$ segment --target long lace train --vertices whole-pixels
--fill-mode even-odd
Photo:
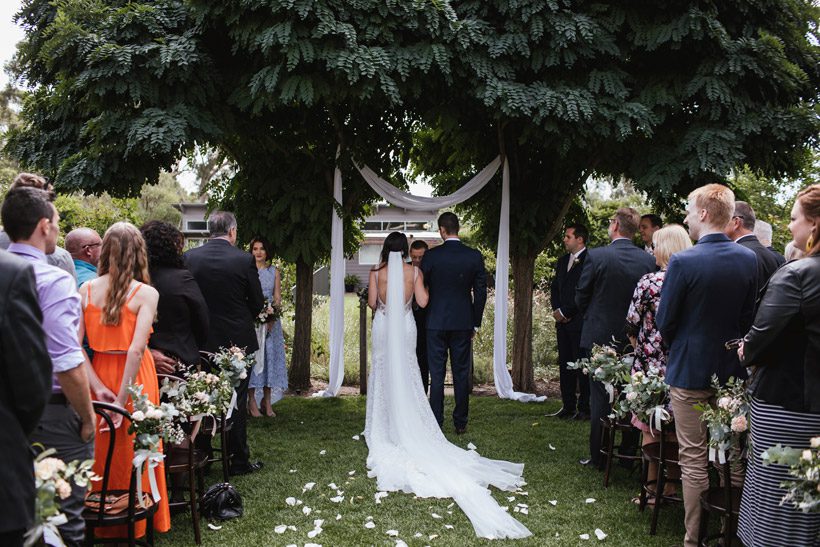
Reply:
[[[369,478],[375,477],[379,489],[385,491],[401,491],[422,497],[453,498],[470,520],[478,536],[491,539],[528,537],[532,535],[526,527],[501,508],[491,495],[488,486],[492,485],[502,490],[513,491],[523,485],[523,465],[481,457],[474,451],[463,450],[447,441],[437,424],[422,387],[415,351],[416,329],[410,306],[404,296],[403,262],[400,253],[391,253],[388,265],[388,293],[386,306],[380,304],[374,319],[372,328],[373,364],[369,379],[365,435],[369,450],[367,461]]]

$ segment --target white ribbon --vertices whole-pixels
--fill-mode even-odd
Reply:
[[[662,426],[663,422],[668,421],[671,417],[668,411],[664,407],[663,405],[657,405],[650,413],[650,433],[654,438],[653,427],[654,423],[654,428],[660,432],[662,431]]]
[[[190,417],[189,420],[192,422],[199,422],[206,416],[211,418],[213,423],[211,432],[212,438],[216,433],[216,429],[217,419],[213,415],[209,414],[198,414]],[[194,433],[192,433],[192,441],[198,432],[201,424],[196,424],[194,429]]]
[[[143,497],[142,480],[142,466],[147,463],[147,470],[152,497],[155,503],[159,502],[162,498],[158,486],[155,472],[155,468],[161,463],[165,456],[162,453],[153,451],[149,449],[140,449],[135,451],[133,462],[134,467],[137,469],[137,494],[139,501],[141,507],[146,508]]]
[[[614,401],[614,397],[615,395],[614,386],[609,382],[603,382],[606,391],[609,397],[609,402],[611,405]]]
[[[265,356],[265,342],[267,331],[267,323],[262,323],[256,327],[256,335],[259,349],[255,353],[255,363],[253,369],[253,373],[258,375],[261,374],[264,368]]]
[[[727,456],[726,449],[729,445],[726,443],[720,442],[717,447],[709,447],[709,461],[712,462],[718,461],[721,464],[725,464],[727,460]]]
[[[232,415],[232,413],[234,409],[238,409],[237,404],[237,392],[233,389],[232,396],[226,416],[226,419],[230,419]]]

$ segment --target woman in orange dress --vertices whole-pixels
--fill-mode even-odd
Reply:
[[[133,405],[127,390],[129,383],[143,385],[143,393],[155,404],[159,403],[159,389],[154,362],[147,346],[158,303],[158,293],[150,284],[145,243],[138,229],[130,223],[118,222],[110,227],[103,238],[98,270],[99,277],[89,281],[80,288],[84,310],[84,330],[93,353],[93,371],[101,383],[117,396],[113,403],[133,412]],[[110,469],[109,488],[128,490],[133,466],[133,435],[128,435],[119,415],[114,415],[117,431],[114,453]],[[154,469],[161,497],[153,522],[155,531],[164,532],[171,527],[165,480],[164,466],[160,464]],[[94,472],[101,476],[110,439],[109,433],[98,428],[96,439]],[[97,537],[126,537],[126,527],[97,528]],[[142,472],[143,492],[151,492],[148,473]],[[137,523],[136,538],[145,535],[145,521]],[[100,490],[101,482],[94,482],[91,490]]]

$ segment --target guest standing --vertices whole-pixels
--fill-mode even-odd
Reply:
[[[220,348],[235,345],[250,353],[259,349],[253,321],[264,305],[264,299],[254,258],[248,253],[236,248],[237,227],[236,218],[231,212],[215,211],[209,215],[208,227],[212,238],[202,246],[190,250],[184,255],[186,264],[199,285],[209,310],[209,332],[205,350],[215,353]],[[260,470],[263,462],[251,462],[247,439],[247,394],[250,375],[237,386],[237,407],[232,416],[232,425],[229,437],[229,446],[231,463],[230,474],[235,475],[251,473]],[[206,439],[206,436],[198,436],[197,440]]]
[[[754,233],[754,227],[756,223],[755,213],[748,203],[741,201],[736,201],[733,215],[724,230],[725,234],[731,239],[755,253],[757,269],[757,283],[758,289],[762,288],[780,264],[775,255],[758,240]]]
[[[158,374],[180,374],[180,366],[197,366],[200,357],[199,350],[205,347],[209,328],[209,312],[200,288],[193,276],[185,267],[182,252],[184,238],[181,232],[171,224],[155,220],[145,223],[140,229],[146,244],[149,272],[152,286],[158,291],[159,297],[156,322],[149,340],[149,346]]]
[[[723,344],[746,333],[752,321],[757,283],[757,264],[754,252],[732,242],[723,232],[733,213],[735,205],[733,192],[720,184],[710,184],[697,189],[688,196],[686,221],[691,239],[698,241],[695,246],[672,256],[669,262],[655,321],[669,352],[665,379],[669,387],[678,441],[685,511],[686,547],[697,545],[700,520],[699,496],[709,486],[707,470],[707,432],[699,411],[693,407],[697,404],[714,404],[715,393],[711,386],[711,377],[716,374],[722,384],[731,376],[746,377],[736,355],[726,350]],[[733,476],[733,483],[740,484],[742,476]]]
[[[29,437],[34,430],[47,404],[52,384],[51,376],[52,366],[46,347],[33,267],[24,260],[10,253],[0,251],[0,321],[4,327],[0,329],[0,377],[4,378],[0,386],[0,444],[3,448],[0,452],[0,546],[22,547],[25,530],[32,524],[35,503],[35,486]]]
[[[154,361],[147,347],[148,340],[157,310],[158,293],[149,283],[148,260],[144,240],[136,227],[126,222],[117,222],[107,230],[103,239],[98,269],[99,277],[84,284],[79,291],[83,301],[85,334],[94,353],[93,364],[93,376],[117,396],[113,403],[133,413],[133,404],[128,390],[129,384],[141,385],[150,402],[160,404],[159,388]],[[114,454],[109,471],[108,489],[128,490],[133,467],[134,434],[128,434],[119,415],[113,415],[117,430],[114,442]],[[163,533],[170,528],[170,516],[165,481],[164,464],[160,463],[154,471],[161,498],[152,521],[154,529]],[[99,430],[95,451],[94,473],[103,476],[107,452],[111,443],[111,432]],[[106,538],[127,537],[125,525],[95,529],[96,536]],[[145,520],[136,524],[136,538],[145,535]],[[142,479],[143,492],[151,492],[148,473],[144,473]],[[94,482],[91,490],[99,491],[102,483]]]
[[[562,408],[555,416],[561,419],[588,419],[590,411],[589,404],[589,381],[580,370],[569,370],[566,364],[580,359],[580,341],[584,317],[575,303],[575,294],[587,254],[585,245],[588,238],[588,232],[585,226],[576,223],[566,228],[563,243],[568,253],[558,259],[555,273],[551,285],[551,305],[556,328],[558,352],[560,387],[562,402]]]
[[[772,245],[773,229],[770,223],[763,221],[758,218],[755,223],[754,233],[755,235],[763,246],[773,253],[778,264],[778,267],[782,265],[786,261],[785,256],[774,249]]]
[[[266,416],[274,417],[275,413],[270,406],[282,398],[288,386],[285,349],[281,318],[268,322],[261,327],[264,331],[264,351],[257,353],[262,353],[264,363],[261,373],[252,372],[249,384],[248,399],[250,414],[255,417],[261,416],[255,390],[262,388],[263,393],[261,400],[262,411]],[[272,300],[274,306],[281,306],[281,280],[279,270],[271,263],[272,255],[270,245],[265,239],[258,237],[251,240],[250,247],[254,257],[264,298]]]
[[[755,367],[749,383],[751,395],[751,437],[752,454],[749,460],[740,509],[739,536],[746,546],[817,545],[820,534],[820,513],[804,513],[795,509],[791,503],[779,503],[785,493],[779,483],[792,479],[784,465],[762,465],[761,453],[777,443],[797,449],[809,449],[811,438],[820,435],[820,185],[813,185],[798,194],[792,210],[789,227],[797,247],[807,249],[807,257],[801,260],[789,262],[773,274],[761,299],[753,325],[738,353],[746,366]]]
[[[65,242],[66,250],[71,254],[76,273],[78,287],[88,281],[97,277],[97,267],[101,250],[102,240],[98,233],[94,230],[89,228],[77,228],[68,233],[65,238]]]
[[[641,216],[641,219],[639,225],[639,233],[644,244],[644,250],[650,254],[654,254],[654,248],[653,239],[654,233],[663,227],[663,221],[659,215],[650,213]]]
[[[74,280],[68,273],[47,263],[46,256],[55,249],[59,233],[59,216],[52,202],[53,193],[27,186],[18,186],[7,193],[0,213],[4,227],[12,241],[8,251],[33,264],[39,301],[43,317],[43,329],[46,334],[46,344],[53,371],[49,403],[30,439],[47,448],[55,448],[57,457],[67,462],[77,459],[84,460],[92,457],[95,423],[89,388],[88,366],[78,339],[81,317],[80,300]],[[82,517],[85,489],[75,485],[70,496],[61,501],[61,510],[69,520],[58,528],[64,542],[70,545],[78,545],[83,541],[85,525]],[[94,383],[95,393],[102,394],[102,390]]]
[[[633,208],[620,208],[608,222],[608,232],[611,242],[608,246],[589,250],[576,291],[576,303],[584,318],[580,344],[582,356],[589,356],[594,345],[612,345],[614,338],[617,351],[622,351],[627,343],[624,318],[628,310],[632,294],[639,279],[645,274],[655,270],[655,260],[652,255],[635,246],[631,240],[637,231],[640,217]],[[602,383],[590,378],[590,434],[589,438],[590,458],[581,460],[582,465],[592,465],[600,468],[603,464],[600,452],[601,428],[600,420],[608,415],[611,410],[607,393]],[[627,453],[637,445],[637,435],[624,433],[622,452]]]
[[[423,387],[426,395],[429,390],[430,377],[427,352],[426,308],[419,306],[416,302],[414,296],[413,305],[413,314],[416,325],[417,332],[416,347],[416,354],[422,380]],[[416,240],[411,243],[409,252],[412,265],[419,268],[424,255],[429,248],[427,243],[422,240]]]
[[[653,238],[654,257],[659,270],[645,275],[640,279],[634,292],[626,319],[630,338],[634,349],[634,357],[632,373],[641,372],[646,373],[652,367],[665,376],[668,352],[655,322],[655,318],[669,259],[675,254],[693,246],[685,229],[678,224],[671,224],[655,232]],[[654,435],[659,432],[651,431],[649,426],[639,420],[633,415],[632,424],[642,431],[642,446],[659,441]],[[651,463],[648,472],[648,480],[657,480],[657,464]],[[674,440],[674,435],[670,435],[670,440]]]

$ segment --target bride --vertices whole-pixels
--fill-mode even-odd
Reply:
[[[448,442],[437,423],[424,393],[415,352],[416,330],[411,305],[414,296],[417,306],[426,307],[429,297],[423,282],[423,274],[416,268],[404,262],[408,254],[408,239],[399,232],[393,232],[386,238],[378,267],[371,271],[368,298],[370,307],[375,310],[372,331],[372,367],[368,384],[365,436],[369,451],[367,460],[368,476],[377,479],[378,488],[383,491],[401,491],[421,497],[453,498],[470,520],[478,536],[491,539],[527,537],[531,535],[528,529],[498,505],[487,487],[492,485],[502,490],[513,491],[525,484],[522,477],[523,465],[480,457],[475,451],[464,450]]]

